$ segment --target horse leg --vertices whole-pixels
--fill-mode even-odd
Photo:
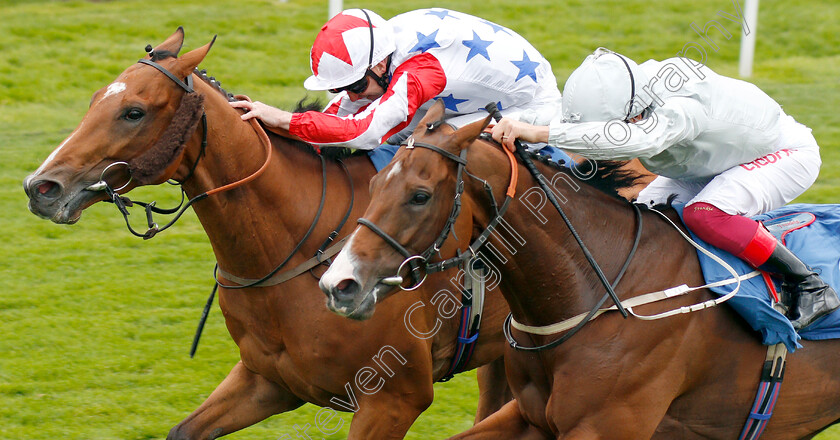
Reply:
[[[352,419],[348,436],[348,440],[368,439],[403,439],[411,426],[420,414],[431,405],[433,398],[433,389],[430,381],[428,387],[415,387],[414,393],[387,393],[382,390],[363,401],[359,399],[358,408]]]
[[[241,360],[201,406],[170,431],[167,440],[214,439],[254,424],[274,414],[292,410],[302,405],[303,401],[278,385],[247,369]]]
[[[497,411],[513,399],[513,396],[507,382],[504,363],[504,358],[500,357],[490,363],[480,367],[477,370],[477,379],[479,390],[479,399],[474,423],[478,423]]]
[[[536,427],[528,423],[521,413],[519,405],[515,399],[506,404],[498,411],[483,420],[468,430],[449,439],[452,440],[485,440],[506,439],[529,440],[544,440],[553,439],[554,436],[547,434]]]

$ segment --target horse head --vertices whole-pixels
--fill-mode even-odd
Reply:
[[[178,57],[184,38],[184,28],[180,28],[156,48],[147,47],[147,56],[121,73],[112,83],[94,93],[87,112],[78,126],[49,156],[36,171],[25,178],[24,188],[29,199],[29,208],[34,214],[57,223],[76,223],[84,209],[96,202],[109,199],[104,187],[112,188],[115,192],[124,193],[138,186],[161,183],[176,176],[182,161],[186,143],[193,135],[203,112],[203,96],[192,92],[192,73],[208,52],[214,41]]]
[[[490,117],[465,126],[457,130],[444,123],[444,104],[440,100],[433,105],[388,166],[382,170],[371,180],[370,188],[372,200],[353,235],[329,269],[321,278],[320,286],[328,298],[327,305],[333,312],[355,319],[368,319],[373,313],[377,302],[396,292],[397,285],[404,290],[413,290],[421,284],[426,275],[424,265],[430,259],[457,252],[458,244],[442,246],[460,211],[460,194],[456,194],[458,167],[466,164],[463,153],[490,122]],[[467,224],[462,243],[468,244],[472,227]]]

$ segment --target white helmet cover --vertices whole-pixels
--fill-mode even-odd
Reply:
[[[344,87],[363,78],[368,68],[383,60],[395,50],[394,31],[388,22],[372,11],[359,9],[350,9],[341,12],[331,19],[322,27],[313,44],[310,54],[310,63],[313,75],[305,80],[304,87],[310,90],[325,90]]]
[[[569,77],[564,87],[562,101],[563,117],[566,122],[607,122],[615,119],[626,120],[642,113],[648,105],[639,96],[643,87],[649,84],[649,77],[633,60],[604,48],[598,48],[595,52],[587,57],[584,61]]]

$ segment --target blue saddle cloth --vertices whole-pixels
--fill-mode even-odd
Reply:
[[[787,247],[820,274],[821,278],[836,290],[840,284],[840,205],[823,205],[793,204],[752,218],[764,223],[772,233],[781,239]],[[770,293],[762,276],[743,281],[738,294],[727,302],[747,321],[752,328],[761,333],[762,341],[766,346],[783,342],[791,353],[800,346],[799,337],[809,340],[818,340],[840,338],[840,309],[822,318],[797,334],[787,318],[772,308]],[[731,278],[731,274],[715,261],[698,251],[698,255],[705,279],[709,283]],[[740,259],[702,241],[692,233],[694,240],[726,261],[740,274],[751,273],[754,269]],[[714,293],[722,296],[732,291],[734,285],[711,288]],[[774,279],[777,291],[781,290],[780,281]],[[681,217],[683,206],[675,206]]]
[[[383,144],[378,147],[368,152],[369,157],[373,163],[377,172],[381,171],[393,158],[400,146],[392,144]],[[547,146],[538,151],[538,154],[547,156],[556,163],[563,163],[567,168],[572,162],[570,156],[561,150],[551,146]]]

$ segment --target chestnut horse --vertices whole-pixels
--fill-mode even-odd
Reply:
[[[219,265],[222,284],[235,284],[225,273],[254,280],[264,276],[290,255],[289,269],[310,258],[347,213],[352,225],[369,201],[368,181],[376,172],[366,155],[323,161],[310,145],[272,134],[268,147],[261,142],[262,128],[242,121],[220,88],[194,72],[213,42],[178,57],[185,36],[180,28],[141,62],[128,67],[114,82],[94,94],[89,111],[74,131],[24,183],[31,212],[58,223],[75,223],[85,208],[106,198],[105,185],[124,193],[139,185],[162,183],[170,178],[180,182],[187,196],[198,197],[192,206],[208,236]],[[327,312],[314,275],[304,273],[281,284],[237,290],[221,288],[218,299],[229,332],[240,350],[241,360],[203,404],[170,432],[168,439],[216,438],[308,403],[354,413],[349,438],[402,438],[419,414],[433,402],[433,383],[444,376],[454,355],[459,322],[440,316],[431,296],[451,283],[445,276],[437,277],[414,297],[395,301],[369,321],[351,321]],[[500,294],[488,293],[483,318],[487,330],[482,331],[467,369],[494,362],[479,374],[481,392],[477,420],[493,412],[510,399],[503,372],[501,323],[508,310]],[[324,190],[324,207],[309,239],[295,249],[312,225]],[[393,323],[409,320],[413,329],[393,329]],[[326,425],[312,427],[311,435],[319,428],[337,429],[334,419]],[[323,413],[316,422],[329,421],[331,414]],[[202,100],[206,121],[201,121]]]
[[[539,351],[527,351],[508,347],[505,354],[508,379],[516,400],[456,438],[473,439],[643,439],[736,439],[750,413],[766,352],[757,335],[728,307],[716,307],[653,321],[625,318],[616,312],[603,314],[559,345]],[[551,207],[542,210],[545,195],[521,165],[515,165],[497,144],[477,138],[489,119],[458,129],[442,125],[443,105],[437,105],[428,112],[404,147],[400,149],[391,164],[372,179],[372,199],[362,223],[320,282],[326,294],[344,299],[348,306],[373,307],[373,302],[360,302],[383,277],[394,276],[405,257],[394,248],[405,247],[408,252],[420,252],[440,236],[456,198],[461,198],[462,216],[472,214],[476,235],[494,220],[515,169],[519,176],[517,194],[504,215],[505,228],[490,236],[493,252],[480,252],[501,278],[501,287],[516,322],[536,327],[557,323],[597,308],[605,290],[572,234]],[[809,438],[840,418],[840,340],[802,342],[805,346],[790,356],[775,411],[764,432],[765,439]],[[637,241],[637,211],[626,201],[572,178],[570,172],[535,164],[551,180],[568,218],[609,280],[616,280]],[[703,280],[695,249],[657,214],[647,210],[638,216],[644,225],[636,251],[615,290],[621,300],[681,285],[703,286]],[[705,289],[634,309],[635,313],[648,315],[716,298]],[[550,344],[568,333],[537,335],[513,329],[510,337],[520,347],[534,348]],[[460,197],[455,197],[457,175],[465,186]],[[486,188],[493,188],[493,201]]]

